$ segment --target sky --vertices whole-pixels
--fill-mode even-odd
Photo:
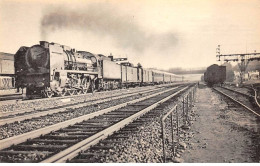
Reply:
[[[87,51],[98,54],[103,54],[108,56],[111,52],[115,57],[127,57],[129,61],[136,65],[139,61],[143,67],[150,68],[166,69],[180,67],[187,69],[194,68],[206,67],[212,64],[218,64],[216,56],[216,49],[219,44],[222,54],[241,53],[260,51],[260,0],[146,0],[66,0],[46,1],[32,0],[0,0],[0,52],[14,53],[22,46],[31,46],[39,43],[39,41],[43,40],[69,46],[78,50]]]

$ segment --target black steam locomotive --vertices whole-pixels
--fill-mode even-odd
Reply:
[[[35,95],[40,95],[43,97],[74,95],[97,90],[109,90],[133,86],[131,87],[174,82],[182,80],[182,77],[171,73],[145,69],[141,67],[135,67],[129,63],[118,64],[113,61],[113,57],[109,57],[99,54],[94,54],[84,51],[77,51],[69,47],[55,43],[49,43],[41,40],[39,45],[35,45],[31,47],[21,47],[14,56],[14,60],[16,80],[16,88],[26,88],[26,95],[29,97]]]
[[[209,66],[204,74],[204,81],[210,86],[212,86],[216,84],[223,84],[226,79],[226,66],[219,66],[216,64],[212,64],[214,65]]]

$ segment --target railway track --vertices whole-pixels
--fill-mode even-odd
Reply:
[[[110,98],[104,99],[108,101],[101,102],[100,100],[97,100],[98,104],[94,104],[93,102],[87,103],[78,104],[64,108],[62,108],[41,112],[38,113],[41,114],[48,114],[44,116],[37,117],[33,114],[26,115],[21,117],[18,116],[13,118],[9,118],[10,121],[14,121],[14,119],[25,119],[25,117],[32,117],[29,119],[23,120],[19,122],[10,123],[6,123],[6,119],[2,121],[6,124],[0,126],[0,133],[1,139],[5,139],[9,137],[12,137],[16,135],[19,135],[35,130],[52,125],[58,123],[75,118],[95,112],[104,109],[118,105],[136,99],[144,97],[157,92],[157,93],[163,90],[164,89],[153,89],[155,90],[150,90],[143,92],[121,95],[114,98]],[[54,114],[55,111],[59,111],[55,113]]]
[[[245,96],[252,98],[256,97],[253,95],[244,93],[240,91],[236,90],[226,87],[221,87],[225,89],[239,94]]]
[[[74,101],[76,102],[82,100],[86,100],[84,101],[90,100],[94,98],[98,98],[106,96],[112,96],[116,94],[125,93],[137,92],[139,91],[151,89],[161,88],[169,86],[176,86],[181,85],[178,83],[174,83],[170,84],[165,84],[154,86],[141,87],[125,89],[121,89],[110,91],[104,91],[93,93],[83,94],[71,96],[67,96],[50,98],[44,98],[29,100],[16,100],[0,101],[0,114],[19,110],[19,111],[26,110],[28,113],[28,110],[32,110],[46,108],[61,105],[59,104],[63,104],[64,100],[65,102],[70,101],[70,102]]]
[[[137,92],[142,91],[166,87],[164,86],[155,86],[153,87],[145,87],[133,89],[126,89],[120,90],[108,91],[100,92],[92,94],[85,94],[81,95],[73,96],[58,97],[49,99],[49,98],[30,100],[22,101],[16,102],[18,101],[14,101],[15,103],[2,102],[2,104],[0,101],[1,108],[0,106],[0,111],[1,117],[6,117],[11,115],[20,114],[24,112],[28,112],[40,110],[48,108],[58,107],[59,106],[71,104],[84,101],[84,102],[92,100],[96,100],[100,99],[117,95],[128,94]],[[177,84],[170,84],[172,85],[167,85],[169,86],[174,85],[172,86],[177,86]]]
[[[0,101],[17,100],[17,99],[21,100],[22,98],[22,94],[9,94],[7,95],[0,95]]]
[[[255,104],[259,107],[260,110],[260,105],[258,101],[259,99],[260,101],[260,97],[256,95],[258,94],[257,93],[256,89],[255,89],[252,87],[246,87],[249,89],[254,91],[254,95],[248,94],[241,92],[240,91],[225,87],[220,87],[222,88],[232,92],[234,92],[238,94],[243,95],[243,96],[251,98],[255,100]]]
[[[184,87],[177,87],[168,89],[131,101],[108,108],[83,116],[76,118],[35,131],[18,136],[5,139],[0,141],[1,146],[0,157],[0,162],[63,162],[76,156],[78,152],[91,146],[106,138],[141,116],[145,114],[160,104],[188,89],[189,85]],[[14,147],[10,145],[15,144]]]
[[[154,89],[144,90],[136,92],[128,92],[124,94],[121,93],[107,96],[91,100],[90,97],[88,101],[83,98],[82,100],[77,100],[73,102],[66,103],[60,102],[60,104],[53,107],[52,106],[45,108],[41,108],[37,109],[33,108],[34,109],[28,109],[3,113],[1,113],[0,124],[1,125],[17,122],[25,120],[53,114],[61,112],[68,111],[68,109],[74,109],[82,107],[84,107],[101,103],[108,102],[114,100],[120,99],[133,96],[136,95],[145,95],[143,94],[159,91],[162,89],[160,88],[156,88]]]
[[[74,99],[87,98],[93,98],[93,96],[97,96],[101,94],[104,95],[114,93],[116,94],[117,93],[125,92],[131,90],[129,91],[135,90],[133,91],[138,91],[144,89],[152,89],[156,88],[163,87],[162,84],[161,86],[145,87],[139,87],[134,89],[128,88],[130,89],[119,89],[111,91],[104,91],[92,93],[83,94],[67,96],[63,96],[50,98],[38,98],[22,100],[18,100],[19,103],[24,105],[32,103],[46,102],[51,101],[61,100],[64,99],[64,100],[69,99],[76,98]],[[9,100],[5,100],[1,101],[0,99],[0,104],[3,105],[17,104],[17,100],[15,99],[11,99]],[[9,95],[12,96],[13,94]],[[4,95],[3,98],[5,97]]]
[[[216,88],[212,88],[215,90],[226,97],[233,102],[239,105],[245,109],[251,112],[258,117],[260,117],[260,109],[259,105],[253,105],[252,102],[252,98],[254,98],[254,96],[247,95],[228,88],[218,87]],[[229,106],[231,107],[238,108],[237,106],[233,105]]]

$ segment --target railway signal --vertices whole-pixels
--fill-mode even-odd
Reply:
[[[253,53],[249,53],[233,54],[220,54],[220,45],[218,45],[218,47],[216,49],[216,56],[218,59],[218,61],[222,61],[229,62],[229,61],[238,62],[238,64],[240,71],[240,84],[242,84],[244,79],[244,75],[247,68],[249,62],[252,61],[256,60],[260,61],[260,55],[259,51],[257,54],[256,49]]]

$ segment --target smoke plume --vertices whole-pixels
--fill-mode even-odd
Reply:
[[[46,40],[52,33],[61,29],[69,29],[78,30],[84,32],[89,32],[97,35],[102,41],[102,36],[107,37],[111,37],[116,44],[118,48],[127,48],[137,52],[142,52],[148,48],[155,47],[159,50],[164,49],[169,49],[175,46],[178,41],[176,35],[172,33],[156,34],[148,32],[141,28],[136,21],[133,16],[134,15],[127,14],[119,9],[107,4],[106,5],[96,4],[92,4],[87,7],[83,9],[69,9],[64,7],[56,8],[49,8],[42,18],[41,23],[41,30],[42,38]]]

